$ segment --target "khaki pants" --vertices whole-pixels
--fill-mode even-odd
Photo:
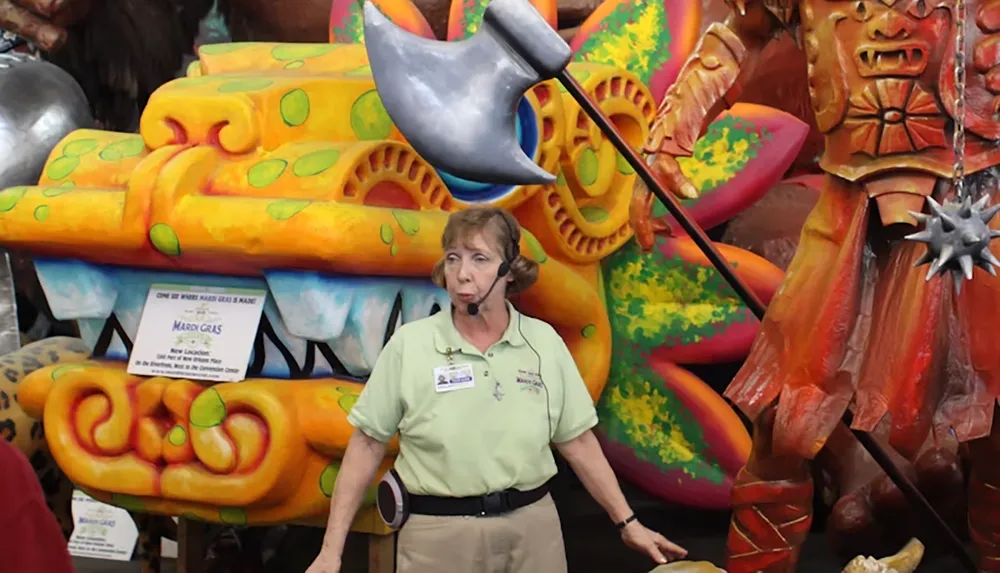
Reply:
[[[535,503],[502,516],[484,517],[412,515],[399,533],[397,552],[397,573],[567,573],[567,564],[559,516],[551,496],[547,495]]]

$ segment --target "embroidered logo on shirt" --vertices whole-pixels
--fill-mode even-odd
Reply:
[[[518,370],[518,373],[516,377],[516,382],[520,391],[529,391],[537,394],[543,391],[544,386],[538,373],[536,372],[524,370]]]

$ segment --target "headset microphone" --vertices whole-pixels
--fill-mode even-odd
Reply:
[[[491,293],[500,279],[509,272],[509,264],[506,262],[502,262],[498,269],[497,277],[495,278],[487,292],[477,302],[469,303],[467,307],[467,312],[470,316],[474,316],[478,315],[479,307]]]

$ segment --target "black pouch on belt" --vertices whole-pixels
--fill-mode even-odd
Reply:
[[[410,514],[409,494],[395,469],[390,469],[382,478],[378,486],[376,499],[378,511],[382,520],[392,530],[399,530],[406,522]]]

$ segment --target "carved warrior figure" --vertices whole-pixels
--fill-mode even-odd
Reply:
[[[957,94],[955,76],[956,0],[730,0],[731,13],[725,22],[710,26],[662,103],[645,149],[655,159],[654,167],[677,195],[688,195],[689,187],[673,157],[689,155],[705,125],[739,96],[742,84],[753,74],[761,49],[782,30],[794,35],[806,54],[811,103],[826,143],[821,165],[826,173],[825,187],[803,230],[800,244],[745,364],[724,394],[755,421],[754,449],[734,488],[728,569],[729,573],[793,571],[812,518],[813,486],[807,464],[824,446],[850,406],[854,428],[883,435],[893,448],[912,459],[920,449],[933,448],[950,432],[971,447],[971,467],[969,527],[981,553],[980,570],[1000,572],[1000,511],[1000,423],[994,423],[996,398],[1000,395],[1000,353],[994,340],[1000,302],[1000,280],[980,271],[957,292],[950,278],[925,280],[926,268],[914,268],[926,252],[925,244],[902,239],[921,228],[910,212],[928,212],[927,197],[941,202],[956,195],[951,181],[956,160],[952,142]],[[965,130],[965,186],[975,200],[986,194],[993,205],[1000,201],[994,174],[999,163],[1000,53],[994,48],[1000,31],[1000,1],[968,0]],[[653,243],[649,191],[637,186],[632,213],[638,241],[647,248]]]

